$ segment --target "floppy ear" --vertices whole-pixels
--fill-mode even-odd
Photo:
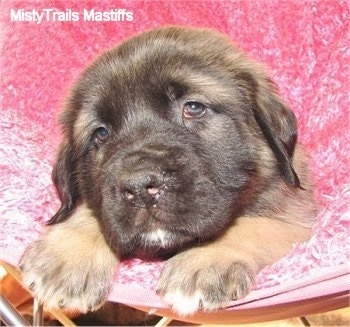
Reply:
[[[57,213],[47,222],[50,224],[58,223],[67,219],[74,209],[79,198],[79,193],[76,179],[75,174],[75,169],[74,154],[72,146],[66,139],[61,145],[56,162],[53,169],[52,176],[53,181],[58,192],[59,197],[61,201],[61,206]]]
[[[300,181],[292,165],[292,160],[297,140],[297,122],[294,113],[282,103],[278,96],[273,91],[273,84],[271,87],[267,87],[257,92],[256,104],[253,110],[255,119],[273,152],[279,164],[280,170],[285,181],[290,185],[296,187],[300,187]]]

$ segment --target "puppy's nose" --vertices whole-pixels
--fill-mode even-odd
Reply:
[[[127,201],[137,204],[143,203],[144,205],[149,206],[154,204],[157,202],[164,190],[164,178],[163,174],[150,170],[140,170],[131,172],[120,181],[121,189],[122,194]]]

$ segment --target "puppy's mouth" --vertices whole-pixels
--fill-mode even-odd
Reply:
[[[183,237],[179,243],[179,235],[168,230],[159,228],[152,231],[146,232],[139,235],[140,245],[134,248],[130,256],[148,260],[159,259],[167,259],[174,255],[185,248],[189,246],[193,243],[193,239],[190,237],[186,243]]]
[[[166,224],[170,219],[165,211],[161,202],[159,203],[155,203],[150,206],[135,207],[132,211],[134,212],[133,223],[136,228],[144,228],[148,230],[150,225],[151,230],[161,228],[166,225]]]
[[[176,244],[175,239],[176,241],[176,236],[171,232],[162,228],[158,228],[148,232],[142,233],[140,236],[142,246],[135,248],[133,255],[137,257],[146,259],[153,258],[167,258],[173,255],[176,250]]]
[[[155,204],[151,207],[138,208],[135,213],[134,220],[134,224],[135,228],[139,231],[139,235],[141,240],[141,246],[145,248],[158,248],[169,249],[175,246],[178,241],[177,231],[172,230],[172,222],[173,218],[171,216],[161,204]]]
[[[192,238],[183,231],[179,231],[176,223],[174,224],[178,219],[174,213],[174,209],[170,209],[174,191],[172,182],[173,174],[160,170],[148,169],[150,170],[133,170],[131,175],[124,184],[124,188],[120,188],[124,203],[129,212],[130,222],[130,228],[132,225],[135,245],[132,250],[132,255],[139,257],[156,257],[171,254],[185,242],[188,242],[188,238]]]
[[[129,252],[124,254],[128,257],[130,256],[145,259],[159,258],[165,259],[177,253],[177,252],[193,242],[193,236],[187,231],[175,226],[172,222],[174,218],[170,214],[166,212],[166,207],[155,205],[150,208],[143,207],[137,209],[133,218],[134,229],[132,240],[130,243]]]

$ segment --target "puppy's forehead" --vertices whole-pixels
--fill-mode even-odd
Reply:
[[[172,27],[146,32],[123,43],[118,47],[107,52],[94,62],[83,75],[76,89],[75,96],[80,107],[80,112],[74,124],[74,133],[78,135],[82,134],[86,126],[94,127],[107,118],[114,124],[123,120],[130,111],[136,111],[148,107],[153,108],[165,106],[167,102],[185,95],[198,97],[194,100],[208,99],[212,102],[216,100],[223,102],[239,96],[239,88],[246,86],[239,82],[250,77],[249,66],[242,52],[237,49],[224,37],[212,31]],[[227,89],[232,82],[236,84],[236,88]]]

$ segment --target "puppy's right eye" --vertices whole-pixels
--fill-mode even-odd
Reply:
[[[203,117],[206,113],[207,111],[207,107],[203,104],[199,102],[193,101],[189,101],[184,104],[183,113],[183,117],[187,119],[195,119]]]
[[[106,143],[109,138],[109,134],[108,130],[104,127],[100,127],[96,129],[93,136],[93,141],[96,146],[99,146],[105,143]]]

